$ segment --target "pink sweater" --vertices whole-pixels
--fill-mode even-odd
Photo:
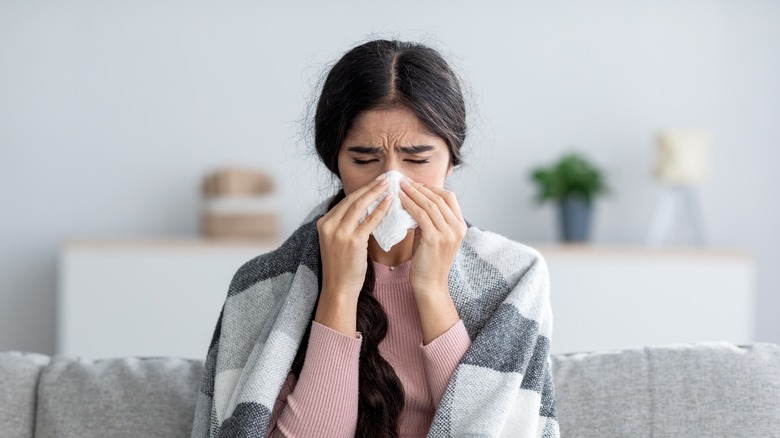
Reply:
[[[389,322],[388,334],[379,346],[380,353],[393,367],[404,387],[405,403],[399,422],[400,437],[421,437],[426,435],[436,408],[457,365],[472,343],[461,320],[446,332],[427,345],[422,345],[422,337],[418,314],[409,278],[410,261],[392,269],[384,265],[373,263],[376,279],[374,294],[387,313]],[[305,362],[298,381],[290,374],[280,393],[273,411],[268,437],[354,437],[358,413],[358,374],[360,349],[362,340],[358,332],[353,339],[314,321],[312,327]]]

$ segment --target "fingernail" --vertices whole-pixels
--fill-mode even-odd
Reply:
[[[389,180],[385,178],[384,178],[380,180],[379,185],[385,185],[389,183]]]
[[[381,174],[377,177],[374,179],[378,181],[381,180],[382,180],[386,178],[386,174],[384,173]]]

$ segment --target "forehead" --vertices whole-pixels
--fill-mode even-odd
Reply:
[[[443,142],[439,137],[429,132],[425,126],[410,109],[403,108],[392,108],[388,109],[375,109],[362,112],[355,118],[345,140],[371,139],[382,138],[391,140],[408,139],[412,138],[432,140],[437,139]]]

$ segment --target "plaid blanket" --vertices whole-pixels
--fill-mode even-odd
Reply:
[[[449,274],[450,294],[473,343],[458,365],[435,414],[427,437],[453,437],[464,436],[559,437],[559,432],[549,354],[552,319],[549,297],[549,278],[545,261],[536,250],[470,225]],[[192,437],[263,437],[268,429],[272,410],[312,314],[319,289],[319,244],[316,221],[324,212],[325,202],[309,215],[304,224],[276,250],[248,261],[234,274],[209,348],[195,412]]]

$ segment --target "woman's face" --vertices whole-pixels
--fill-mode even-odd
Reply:
[[[349,194],[389,170],[397,170],[414,181],[438,187],[443,187],[447,176],[451,173],[450,155],[446,142],[441,138],[428,132],[411,110],[402,107],[387,109],[369,110],[358,115],[341,146],[338,157],[338,166],[345,194]]]

